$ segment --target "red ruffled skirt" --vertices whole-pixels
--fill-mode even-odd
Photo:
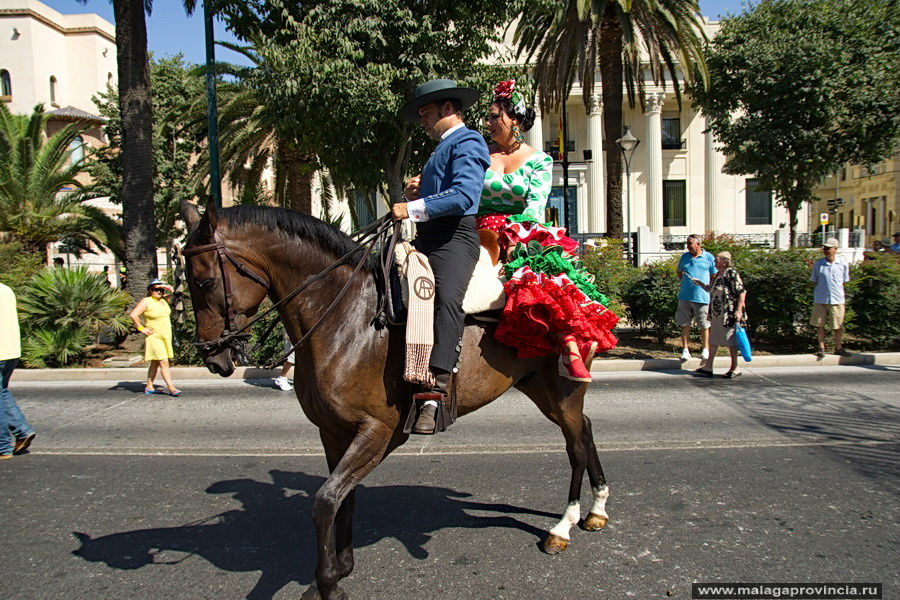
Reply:
[[[554,277],[532,271],[527,265],[518,270],[509,281],[504,284],[507,300],[495,335],[498,341],[516,348],[518,358],[529,358],[549,355],[560,351],[559,340],[566,335],[573,335],[580,346],[594,341],[598,342],[597,352],[605,352],[617,345],[617,339],[611,332],[619,319],[610,309],[588,298],[563,274]]]

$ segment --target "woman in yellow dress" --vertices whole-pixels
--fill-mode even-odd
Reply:
[[[144,392],[149,395],[158,393],[153,385],[158,370],[165,382],[170,396],[179,396],[182,392],[172,385],[169,368],[169,360],[173,357],[172,334],[170,319],[171,308],[164,295],[172,290],[171,286],[158,279],[154,279],[148,286],[149,295],[138,302],[130,316],[137,330],[145,335],[145,361],[149,361],[148,377]],[[140,315],[144,315],[146,325],[141,324]]]

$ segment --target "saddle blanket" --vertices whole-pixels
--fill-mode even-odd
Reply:
[[[502,270],[487,248],[483,244],[480,248],[480,255],[467,289],[463,303],[463,309],[466,315],[472,315],[490,310],[502,310],[505,305],[506,301],[503,285]],[[409,284],[406,275],[406,264],[409,253],[415,249],[407,241],[396,245],[395,256],[401,281],[403,305],[409,308]]]

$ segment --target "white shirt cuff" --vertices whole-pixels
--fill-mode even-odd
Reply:
[[[415,222],[421,222],[428,221],[429,219],[426,208],[424,199],[417,199],[407,203],[407,209],[410,219]]]

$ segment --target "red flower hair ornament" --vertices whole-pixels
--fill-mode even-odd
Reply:
[[[522,94],[515,90],[515,79],[505,81],[501,81],[494,87],[494,101],[504,98],[509,99],[515,114],[520,116],[524,116],[526,112],[526,106]]]

